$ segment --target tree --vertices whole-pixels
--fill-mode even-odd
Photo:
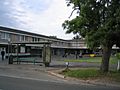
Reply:
[[[66,0],[67,2],[67,6],[73,6],[73,10],[71,14],[76,10],[78,14],[75,19],[70,20],[66,20],[62,25],[64,29],[67,29],[66,33],[70,33],[82,35],[81,36],[86,39],[85,40],[89,48],[94,49],[98,47],[101,47],[103,52],[102,61],[101,65],[100,70],[104,72],[108,72],[109,68],[109,61],[111,53],[112,47],[114,45],[120,46],[120,0]]]

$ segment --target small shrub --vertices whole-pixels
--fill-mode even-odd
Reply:
[[[116,55],[117,59],[120,59],[120,53],[117,53]]]

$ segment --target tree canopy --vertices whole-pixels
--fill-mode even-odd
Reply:
[[[118,46],[120,46],[120,0],[66,0],[67,4],[67,6],[73,6],[73,10],[72,13],[76,10],[78,14],[75,19],[70,20],[66,20],[62,25],[64,29],[67,29],[66,33],[71,33],[78,34],[85,38],[86,42],[88,46],[89,47],[93,49],[97,47],[101,47],[105,52],[103,56],[103,60],[106,59],[109,61],[109,58],[111,52],[112,46],[116,44]],[[105,58],[105,55],[109,56],[108,57],[108,58]],[[109,55],[105,53],[108,53],[109,52]],[[109,51],[105,51],[106,50],[107,50]],[[107,69],[106,70],[107,72]]]
[[[67,29],[66,33],[70,33],[79,34],[86,39],[86,41],[89,47],[94,48],[92,47],[97,47],[101,45],[107,45],[107,44],[112,47],[115,44],[119,45],[118,39],[120,39],[120,38],[117,37],[120,37],[120,0],[66,0],[68,6],[73,5],[73,11],[76,9],[79,15],[75,18],[69,21],[70,20],[66,20],[62,25],[64,29]]]

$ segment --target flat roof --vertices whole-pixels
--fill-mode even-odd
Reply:
[[[51,44],[51,42],[45,42],[41,41],[43,42],[11,42],[11,44]]]
[[[16,29],[18,28],[14,29],[16,28],[10,28],[12,27],[8,28],[10,27],[0,26],[0,30],[4,30],[12,32],[17,32],[18,33],[31,35],[45,38],[57,40],[68,41],[63,39],[57,38],[55,38],[51,36],[42,35],[37,33],[29,32],[24,30]]]

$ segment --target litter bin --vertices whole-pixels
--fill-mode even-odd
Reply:
[[[11,54],[9,57],[9,64],[13,64],[13,56]]]
[[[45,67],[49,67],[50,65],[50,63],[48,62],[44,62],[45,66]]]

